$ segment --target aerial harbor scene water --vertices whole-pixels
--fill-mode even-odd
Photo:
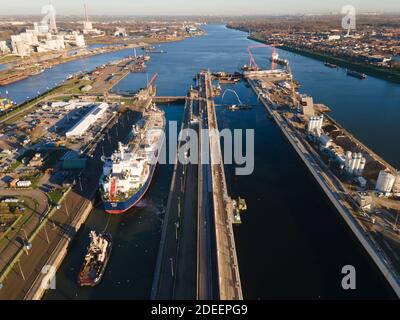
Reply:
[[[399,53],[400,23],[391,15],[361,15],[362,27],[342,29],[342,13],[327,15],[319,29],[305,18],[276,16],[268,23],[258,17],[244,19],[234,16],[220,19],[209,17],[134,20],[127,17],[116,21],[90,14],[92,6],[81,5],[79,18],[61,16],[42,25],[40,16],[32,16],[18,36],[18,16],[0,17],[0,31],[9,25],[11,43],[0,37],[0,210],[0,300],[90,300],[106,299],[173,300],[365,299],[397,299],[400,295],[400,171],[399,125],[400,77]],[[369,58],[356,59],[354,51],[361,46],[370,48],[361,53]],[[348,48],[353,54],[335,50],[339,46]],[[375,36],[384,49],[377,49]]]

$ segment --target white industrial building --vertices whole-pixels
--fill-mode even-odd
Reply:
[[[393,187],[392,191],[396,194],[400,194],[400,172],[397,172],[397,174]]]
[[[79,47],[84,47],[85,43],[84,36],[75,31],[71,34],[58,34],[57,29],[55,25],[50,28],[46,25],[39,25],[34,23],[34,29],[26,29],[26,31],[17,35],[11,35],[11,45],[13,53],[22,56],[29,56],[31,52],[36,52],[59,51],[66,49],[66,43]],[[0,45],[0,51],[2,51],[1,44]],[[51,31],[56,32],[52,35]]]
[[[307,117],[311,117],[315,115],[313,98],[309,96],[303,95],[302,94],[300,101],[300,110],[303,115]]]
[[[17,182],[16,185],[19,188],[27,188],[31,187],[32,184],[31,181],[28,180],[22,181],[21,180]]]
[[[13,53],[18,55],[21,56],[25,56],[29,55],[31,50],[31,46],[39,44],[37,36],[35,34],[28,32],[24,32],[26,33],[21,33],[18,35],[12,35],[11,38],[11,45]]]
[[[357,192],[356,197],[356,201],[361,208],[365,210],[370,210],[372,206],[372,198],[370,194],[366,192]]]
[[[5,54],[9,53],[10,51],[9,47],[7,45],[6,41],[0,41],[0,53]]]
[[[115,33],[114,31],[114,36],[117,37],[127,37],[127,33],[125,28],[119,27],[117,27]]]
[[[391,192],[393,187],[396,180],[396,178],[394,175],[387,171],[381,170],[383,171],[380,171],[378,179],[376,185],[375,189],[378,191],[385,193],[389,193]]]
[[[85,42],[84,35],[77,33],[79,32],[74,31],[72,34],[68,35],[65,36],[65,42],[66,42],[71,45],[73,45],[77,47],[84,47],[86,46]]]
[[[30,49],[29,45],[28,45],[22,41],[14,41],[16,42],[12,42],[12,45],[13,53],[22,57],[29,56],[30,54]]]
[[[100,30],[93,28],[93,25],[91,21],[89,21],[89,17],[88,16],[86,4],[84,6],[85,16],[85,20],[83,23],[83,33],[86,34],[101,34],[102,32]]]
[[[89,128],[92,125],[99,119],[101,118],[109,107],[110,106],[106,103],[102,103],[94,107],[77,123],[68,131],[66,133],[66,138],[82,137]]]
[[[329,41],[333,41],[340,40],[341,38],[341,36],[339,35],[329,35],[327,39]]]
[[[88,106],[92,104],[91,102],[86,102],[75,100],[71,100],[67,102],[63,101],[60,101],[52,102],[50,106],[52,108],[63,108],[66,110],[70,111],[84,107]]]
[[[37,48],[38,53],[39,52],[52,51],[57,51],[65,49],[64,35],[55,35],[47,34],[46,39],[42,44],[41,42]]]
[[[322,131],[323,124],[324,120],[324,116],[322,115],[320,116],[314,117],[312,116],[309,120],[307,130],[310,133],[315,133],[318,137],[321,135]]]

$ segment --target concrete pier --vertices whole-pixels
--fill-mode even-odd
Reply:
[[[216,242],[216,249],[218,269],[218,276],[219,298],[222,300],[239,300],[243,299],[235,242],[231,218],[232,216],[232,206],[230,197],[228,195],[219,135],[218,127],[213,96],[212,78],[210,72],[203,72],[200,76],[200,80],[205,101],[207,106],[206,111],[208,126],[209,130],[215,130],[216,135],[211,134],[209,139],[211,160],[211,171],[214,214],[214,223]]]
[[[232,300],[238,300],[243,299],[233,231],[231,218],[232,214],[231,200],[228,195],[219,137],[219,134],[206,136],[200,133],[205,129],[213,129],[218,130],[211,79],[211,74],[207,72],[201,72],[197,77],[198,83],[197,90],[191,90],[186,100],[182,128],[192,128],[198,133],[199,141],[198,147],[199,155],[197,163],[184,165],[178,161],[175,165],[163,227],[161,240],[151,295],[151,299],[190,299],[207,300],[211,299]],[[208,149],[210,153],[203,152]]]

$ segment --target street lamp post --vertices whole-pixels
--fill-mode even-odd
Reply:
[[[65,205],[65,208],[67,216],[69,217],[68,206],[67,205],[67,201],[64,201]]]
[[[28,251],[29,251],[31,247],[31,243],[29,243],[29,240],[26,232],[24,228],[21,228],[21,229],[24,233],[24,235],[23,246],[27,255],[29,255]]]
[[[19,259],[18,263],[21,274],[22,277],[25,282],[26,279],[22,269],[20,262],[20,261]]]
[[[180,196],[178,196],[178,217],[180,217],[181,209]]]
[[[46,223],[44,226],[45,236],[46,234],[47,243],[50,244],[50,242],[49,237],[47,232]]]
[[[174,277],[174,268],[173,259],[171,256],[170,260],[171,268],[171,275],[173,279]]]

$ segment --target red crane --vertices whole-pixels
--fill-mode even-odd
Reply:
[[[255,45],[247,47],[247,51],[250,57],[249,65],[249,69],[252,70],[259,70],[259,68],[257,64],[251,51],[251,49],[259,48],[264,47],[272,47],[273,49],[273,55],[275,52],[275,44],[270,45],[268,44],[259,44]],[[272,67],[271,69],[273,69],[273,64]]]
[[[157,78],[158,77],[158,73],[155,73],[151,79],[148,83],[147,87],[151,86]]]

